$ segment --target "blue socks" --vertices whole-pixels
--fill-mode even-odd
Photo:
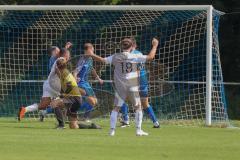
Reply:
[[[146,111],[150,118],[153,122],[153,123],[157,122],[157,119],[154,113],[153,109],[151,105],[149,105],[148,108],[144,109],[144,111]]]
[[[46,109],[46,114],[53,113],[53,107],[52,109],[49,105]]]
[[[148,108],[144,109],[144,110],[149,116],[153,123],[157,122],[157,118],[156,118],[155,114],[151,105],[149,105]],[[128,107],[126,103],[124,103],[121,107],[121,111],[123,115],[123,119],[125,122],[129,121],[128,111]]]
[[[123,120],[126,122],[130,121],[129,120],[128,111],[128,107],[125,102],[121,107],[121,112],[123,115]]]

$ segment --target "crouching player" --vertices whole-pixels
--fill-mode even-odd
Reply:
[[[101,129],[101,127],[93,123],[89,125],[85,124],[78,124],[77,113],[78,110],[82,103],[81,90],[80,90],[74,77],[69,71],[66,66],[67,66],[67,61],[64,59],[58,59],[56,63],[56,72],[60,80],[61,88],[61,93],[60,98],[57,98],[50,103],[51,107],[54,108],[57,120],[58,120],[59,126],[61,126],[61,128],[64,128],[64,116],[65,116],[63,111],[64,107],[67,111],[67,114],[69,122],[69,127],[72,129],[78,129],[76,128],[85,129]]]
[[[144,64],[139,63],[139,67],[140,73],[139,77],[140,89],[139,88],[140,92],[141,102],[144,110],[149,116],[153,123],[153,128],[159,128],[160,126],[160,125],[156,117],[152,107],[149,103],[148,99],[148,79],[146,70],[144,68]],[[129,125],[129,120],[128,111],[128,107],[126,103],[125,102],[121,108],[122,118],[123,121],[121,122],[122,124],[121,128],[122,127],[130,126]],[[135,39],[132,39],[133,45],[133,49],[131,53],[132,54],[142,54],[140,51],[136,50],[137,46],[136,41]]]
[[[67,61],[64,59],[58,59],[56,63],[56,72],[60,80],[61,88],[61,97],[54,100],[53,99],[50,105],[54,108],[67,108],[67,113],[70,123],[69,122],[69,127],[73,129],[78,128],[79,128],[77,118],[77,112],[82,102],[80,90],[79,89],[75,79],[73,76],[66,67],[67,65]],[[63,118],[60,114],[60,117],[58,115],[57,117],[62,118],[62,123],[65,123],[63,122]],[[59,112],[60,113],[61,115],[61,112]]]
[[[126,38],[121,41],[121,47],[122,53],[117,53],[111,56],[104,58],[98,56],[93,53],[90,55],[96,60],[105,63],[109,64],[113,64],[114,68],[114,76],[115,94],[115,98],[114,102],[115,108],[112,110],[110,118],[110,136],[115,136],[115,131],[117,120],[118,113],[121,106],[123,105],[126,98],[129,98],[134,106],[135,112],[136,134],[138,136],[145,136],[149,134],[145,132],[141,129],[143,115],[142,111],[141,102],[139,94],[138,67],[137,67],[139,63],[145,63],[146,61],[150,61],[154,59],[156,52],[158,44],[158,40],[153,38],[152,43],[153,47],[148,55],[135,54],[131,54],[133,43],[131,39]]]

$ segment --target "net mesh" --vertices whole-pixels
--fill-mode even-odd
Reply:
[[[47,50],[51,45],[62,46],[69,40],[74,44],[71,53],[73,58],[83,53],[83,44],[86,42],[92,42],[95,48],[96,54],[106,57],[120,51],[119,43],[123,37],[134,37],[137,42],[138,48],[143,54],[147,54],[151,48],[151,38],[156,37],[160,38],[160,43],[155,60],[145,65],[148,73],[150,102],[159,118],[163,120],[169,120],[184,121],[188,120],[195,121],[204,121],[206,114],[205,110],[206,96],[206,41],[207,27],[206,21],[207,14],[205,10],[193,11],[182,10],[180,11],[137,11],[133,10],[127,11],[98,11],[70,10],[51,10],[47,11],[1,11],[0,14],[0,86],[0,116],[15,116],[20,105],[27,105],[38,102],[41,98],[43,81],[47,79],[48,73],[48,64],[49,56]],[[227,119],[225,96],[219,50],[218,37],[218,26],[220,15],[219,11],[213,10],[213,42],[212,46],[213,50],[212,105],[212,120],[219,122],[226,121]],[[100,102],[98,109],[103,114],[107,114],[111,111],[113,104],[112,73],[113,67],[106,65],[102,65],[95,62],[94,66],[102,79],[107,80],[102,86],[92,81],[92,85]],[[33,113],[28,116],[37,117],[38,113]]]

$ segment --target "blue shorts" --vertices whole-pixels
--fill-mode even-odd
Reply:
[[[148,96],[148,84],[141,84],[140,87],[140,92],[139,90],[140,97],[147,98]]]
[[[88,82],[79,82],[78,85],[78,87],[83,89],[86,93],[85,97],[86,96],[90,96],[95,97],[95,94],[91,86]]]
[[[148,80],[146,74],[145,73],[141,75],[140,74],[140,78],[139,81],[140,79],[140,84],[139,91],[140,97],[145,98],[149,97],[148,96],[148,88],[149,84],[148,86]]]

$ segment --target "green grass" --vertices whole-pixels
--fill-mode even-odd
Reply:
[[[147,137],[136,137],[134,127],[126,128],[117,128],[115,137],[108,137],[108,121],[102,121],[98,122],[103,126],[103,130],[72,130],[68,129],[62,130],[58,130],[54,129],[54,122],[50,121],[42,123],[35,121],[30,122],[26,121],[19,123],[4,119],[0,119],[0,160],[84,160],[166,160],[234,160],[239,159],[240,153],[240,129],[218,128],[192,127],[183,127],[171,125],[163,125],[161,129],[153,129],[151,122],[144,122],[143,128],[151,134]],[[240,124],[240,122],[235,121],[234,124]]]

